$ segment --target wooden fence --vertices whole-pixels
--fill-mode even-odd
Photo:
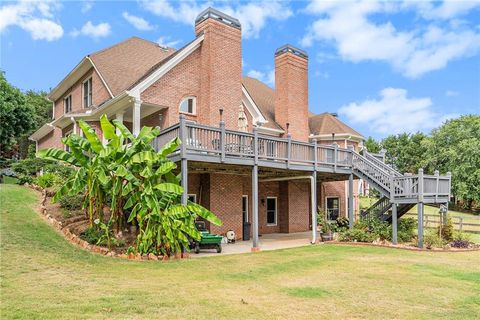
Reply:
[[[480,217],[470,217],[456,216],[448,215],[448,217],[452,219],[452,222],[455,229],[456,230],[473,233],[480,233]],[[440,215],[430,215],[426,214],[424,217],[424,228],[434,227],[438,227],[440,222]],[[410,212],[404,215],[406,217],[412,217],[417,218],[417,213]]]

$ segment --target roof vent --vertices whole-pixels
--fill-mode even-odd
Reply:
[[[305,51],[295,47],[289,44],[287,44],[277,49],[275,53],[275,56],[281,55],[281,54],[289,52],[293,54],[303,58],[308,59],[308,55]]]
[[[232,17],[228,15],[213,8],[209,7],[200,13],[197,17],[195,21],[195,25],[199,24],[200,23],[209,18],[211,18],[238,29],[241,29],[241,25],[238,19]]]

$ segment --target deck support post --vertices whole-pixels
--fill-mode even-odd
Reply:
[[[252,169],[252,234],[253,238],[251,251],[255,252],[260,250],[259,243],[259,234],[258,229],[259,231],[258,220],[258,134],[257,129],[255,126],[253,129],[254,139],[253,143],[254,159],[254,165]]]
[[[317,174],[316,170],[312,173],[311,186],[311,205],[312,227],[312,239],[311,243],[316,245],[317,241]]]
[[[135,98],[134,100],[133,113],[133,128],[132,132],[134,136],[138,136],[139,132],[140,134],[141,118],[141,109],[140,111],[141,104],[141,100]]]
[[[181,198],[181,204],[186,205],[188,201],[188,164],[186,152],[187,134],[185,115],[180,115],[179,137],[181,141],[180,151],[181,163],[181,184],[183,191]]]
[[[417,204],[418,210],[418,228],[417,226],[418,232],[418,246],[419,248],[423,248],[424,225],[424,194],[423,196],[424,190],[424,184],[423,169],[419,169],[418,174],[418,206]]]
[[[353,229],[354,221],[353,194],[353,174],[350,174],[349,176],[348,189],[348,210],[349,228],[350,230]]]
[[[395,246],[398,243],[397,238],[397,231],[398,233],[397,226],[397,219],[398,221],[397,212],[397,205],[396,203],[392,203],[392,242]]]

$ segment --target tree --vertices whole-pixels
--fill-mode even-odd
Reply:
[[[412,134],[405,133],[396,135],[392,135],[382,140],[381,145],[386,151],[386,162],[394,166],[398,170],[403,173],[407,172],[414,173],[421,167],[426,154],[426,142],[427,136],[420,132]]]
[[[20,138],[35,128],[34,109],[31,105],[27,104],[23,93],[17,88],[8,83],[5,77],[4,72],[0,72],[0,125],[0,153],[4,156],[11,156]]]
[[[466,115],[456,119],[448,121],[438,128],[433,130],[430,139],[425,140],[426,154],[424,158],[423,164],[431,174],[433,170],[439,170],[442,174],[448,171],[452,172],[452,192],[458,198],[464,201],[464,207],[471,209],[473,202],[480,204],[480,115]]]
[[[373,153],[379,153],[381,150],[381,144],[372,137],[370,135],[367,140],[366,140],[364,144],[367,149],[368,152]]]

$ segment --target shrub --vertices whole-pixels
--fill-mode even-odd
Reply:
[[[337,224],[337,231],[340,232],[347,230],[349,227],[349,222],[348,218],[344,217],[340,218],[338,218],[336,222]]]
[[[69,211],[78,210],[82,209],[84,201],[84,197],[82,195],[78,195],[72,196],[64,195],[59,199],[59,203],[61,207]]]
[[[453,239],[454,229],[453,224],[451,218],[448,218],[447,222],[437,228],[437,233],[446,241],[452,241]]]
[[[436,247],[439,248],[443,247],[446,243],[439,235],[438,233],[432,230],[429,230],[429,231],[425,233],[424,240],[425,247],[428,249]]]
[[[408,242],[412,240],[415,235],[416,226],[417,222],[414,218],[403,218],[399,220],[398,219],[397,233],[397,237],[398,241],[403,242]]]
[[[375,219],[369,219],[368,224],[367,223],[369,232],[376,238],[374,239],[380,238],[380,240],[391,240],[391,227],[388,222],[382,221],[377,218],[373,218]]]
[[[55,183],[55,181],[57,178],[55,174],[51,173],[46,173],[34,179],[35,184],[36,184],[42,188],[44,189],[52,187]]]
[[[103,235],[103,231],[96,227],[90,227],[85,230],[85,231],[81,233],[80,237],[84,240],[91,244],[97,244],[97,243],[102,236]]]
[[[44,174],[50,173],[55,174],[60,177],[63,181],[67,180],[72,174],[74,171],[72,168],[61,164],[55,161],[36,158],[29,158],[25,159],[11,162],[11,167],[18,177],[19,181],[19,184],[29,183],[33,183],[36,176],[39,172],[43,171]]]
[[[469,234],[459,231],[460,232],[455,232],[453,235],[452,242],[449,244],[453,247],[458,248],[468,248],[470,245],[471,241],[471,237]]]
[[[366,229],[359,228],[355,228],[351,230],[347,230],[339,234],[339,241],[358,242],[372,242],[375,240],[375,236]]]

